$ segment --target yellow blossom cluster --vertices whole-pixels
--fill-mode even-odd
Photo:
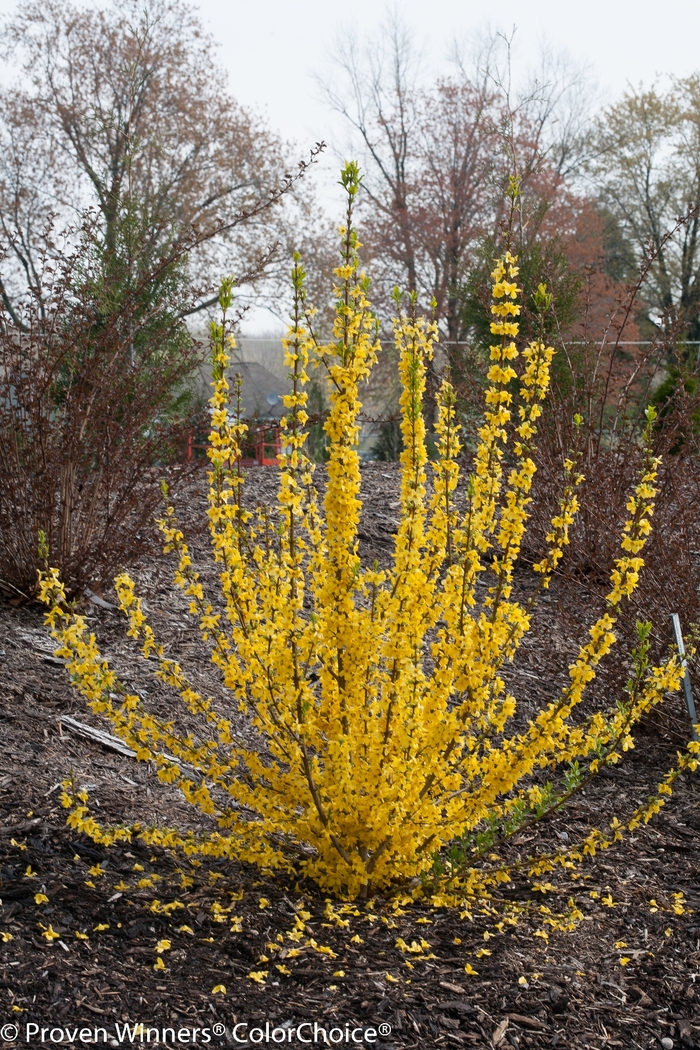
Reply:
[[[360,389],[381,350],[351,213],[361,177],[353,163],[341,175],[349,201],[336,277],[336,317],[330,342],[317,340],[300,258],[293,268],[294,305],[284,353],[289,374],[275,516],[243,508],[242,494],[240,397],[232,398],[227,375],[232,341],[226,316],[232,301],[232,282],[221,285],[222,323],[212,326],[214,391],[211,401],[209,525],[222,594],[215,607],[206,595],[171,506],[161,522],[166,550],[176,556],[175,585],[186,598],[231,702],[227,711],[200,693],[156,637],[129,575],[116,578],[118,600],[142,655],[200,728],[188,731],[151,713],[143,699],[123,685],[100,652],[84,618],[70,610],[55,571],[47,571],[40,582],[49,624],[74,685],[127,743],[215,825],[199,835],[143,826],[102,829],[88,811],[86,794],[74,785],[63,794],[73,826],[106,843],[139,835],[145,842],[195,853],[243,858],[266,868],[299,866],[328,891],[352,896],[430,871],[437,850],[487,822],[507,818],[520,806],[529,814],[543,805],[541,792],[528,777],[539,768],[588,761],[591,772],[632,745],[630,731],[642,713],[679,685],[681,670],[677,660],[642,671],[626,705],[582,719],[574,717],[598,664],[614,645],[616,616],[636,585],[653,507],[657,463],[649,453],[633,494],[605,609],[572,664],[565,690],[521,731],[507,731],[517,705],[501,674],[530,626],[530,609],[513,598],[513,573],[526,529],[534,467],[534,441],[555,351],[539,338],[518,351],[518,260],[508,251],[493,268],[492,336],[484,414],[471,476],[461,485],[455,391],[446,379],[437,391],[436,458],[429,462],[423,405],[428,364],[439,336],[436,324],[419,315],[414,294],[405,308],[398,292],[393,326],[402,390],[400,519],[390,568],[364,567],[357,552],[361,510],[359,438]],[[309,365],[323,369],[329,386],[327,483],[321,500],[305,448]],[[536,571],[546,587],[568,543],[581,479],[574,454],[566,462],[563,496]],[[467,872],[462,881],[462,898],[510,877],[497,866],[492,877]],[[400,947],[411,954],[428,945],[422,941]]]

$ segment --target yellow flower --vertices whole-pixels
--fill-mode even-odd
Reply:
[[[170,940],[164,939],[160,939],[157,943],[155,947],[155,951],[160,954],[171,949],[172,945]]]
[[[54,940],[60,938],[60,934],[54,931],[51,924],[50,924],[47,930],[43,931],[42,936],[50,942]]]
[[[477,975],[478,973],[471,965],[470,963],[467,963],[464,968],[464,972],[469,975]]]
[[[273,505],[252,509],[241,464],[244,449],[257,441],[242,418],[240,381],[231,378],[233,281],[220,285],[221,320],[212,323],[208,522],[219,596],[210,598],[163,484],[163,552],[173,556],[175,587],[221,679],[225,703],[204,695],[156,632],[130,575],[120,572],[114,585],[133,645],[182,706],[183,718],[158,713],[149,696],[132,693],[100,651],[86,618],[71,606],[55,567],[39,574],[47,624],[74,685],[93,713],[107,719],[116,734],[214,828],[208,834],[142,824],[105,826],[92,815],[86,790],[67,780],[61,797],[71,828],[106,847],[118,843],[188,855],[192,866],[233,861],[268,870],[289,870],[288,844],[298,844],[305,872],[332,900],[371,897],[398,885],[419,887],[431,871],[432,858],[456,839],[558,807],[563,796],[535,784],[540,770],[595,772],[633,746],[632,727],[680,684],[682,668],[675,656],[656,666],[647,660],[621,705],[582,715],[589,686],[616,643],[619,619],[637,586],[651,525],[659,462],[653,454],[653,408],[640,445],[640,465],[613,565],[605,606],[577,647],[560,693],[523,723],[507,673],[531,627],[532,609],[515,584],[531,513],[539,432],[556,352],[540,338],[521,340],[517,257],[506,250],[494,263],[484,404],[469,452],[470,472],[465,478],[457,393],[447,378],[431,390],[440,335],[436,321],[420,314],[417,296],[394,293],[393,340],[399,380],[400,455],[393,550],[384,567],[361,560],[361,398],[382,347],[351,215],[360,187],[359,168],[351,161],[341,172],[349,206],[334,274],[335,315],[325,343],[318,336],[300,257],[293,258],[291,320],[283,345],[289,381],[282,403]],[[555,868],[571,871],[653,817],[700,749],[693,745],[624,825],[616,818],[589,832],[581,846],[523,862],[543,893]],[[511,878],[509,865],[487,845],[481,867],[444,880],[424,903],[468,916]],[[579,454],[565,451],[563,487],[535,569],[544,590],[558,572],[578,512]],[[327,408],[321,425],[326,459],[323,488],[317,487],[308,447],[310,370],[319,367]],[[300,900],[285,939],[335,958],[335,952],[311,938],[313,917]],[[323,915],[335,928],[349,928],[347,915],[396,928],[391,914],[377,915],[370,904],[352,912],[333,905]],[[573,903],[565,916],[541,920],[553,929],[570,929],[583,917]],[[240,933],[242,920],[217,903],[211,917]],[[401,951],[428,960],[430,944],[418,938]],[[134,863],[143,890],[160,878]],[[537,300],[544,310],[549,294],[542,285]],[[155,901],[158,914],[176,906]]]
[[[79,931],[75,931],[75,936],[77,939],[86,941],[89,940],[89,936],[86,934]]]
[[[39,905],[43,903],[48,903],[49,899],[44,893],[36,893],[34,896],[35,904]]]
[[[211,994],[221,994],[226,995],[226,987],[221,984],[216,984],[212,989]]]
[[[253,971],[248,974],[248,978],[256,983],[260,984],[264,984],[266,979],[268,975],[268,971]]]
[[[0,932],[0,938],[3,943],[7,943],[13,940],[13,935],[8,932]]]
[[[94,931],[103,931],[109,929],[109,924],[101,923],[103,924],[98,924],[94,927]]]
[[[162,957],[159,956],[154,964],[153,969],[157,971],[164,971],[166,968]]]
[[[623,967],[627,965],[630,961],[630,957],[621,957],[619,960],[619,965],[623,966]]]
[[[327,955],[331,958],[336,958],[337,955],[330,947],[326,946],[318,945],[312,937],[308,941],[309,946],[319,953]]]

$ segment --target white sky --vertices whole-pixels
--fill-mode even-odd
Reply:
[[[627,82],[649,84],[658,74],[673,73],[683,75],[700,68],[700,3],[696,0],[544,0],[502,0],[493,6],[474,0],[401,0],[393,7],[427,47],[436,68],[443,64],[451,40],[484,30],[488,26],[508,32],[516,25],[515,49],[517,63],[525,66],[535,61],[543,38],[558,50],[565,50],[577,61],[591,64],[602,88],[612,97],[623,90]],[[271,122],[285,135],[310,144],[320,138],[335,139],[334,119],[318,100],[318,91],[312,79],[313,70],[324,66],[335,38],[350,24],[346,12],[352,10],[362,32],[373,32],[382,21],[388,6],[381,0],[349,0],[344,4],[323,0],[199,0],[204,23],[222,45],[220,58],[228,71],[233,91],[241,102],[265,108]]]

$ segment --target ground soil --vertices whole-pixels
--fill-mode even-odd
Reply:
[[[700,1046],[700,894],[699,889],[700,775],[682,778],[670,802],[652,824],[541,892],[525,882],[504,887],[501,899],[456,908],[431,906],[426,899],[376,899],[338,917],[313,886],[232,863],[192,862],[134,845],[105,849],[67,828],[59,799],[61,782],[68,774],[90,787],[91,806],[102,820],[198,825],[192,813],[149,767],[76,734],[64,717],[109,730],[71,690],[36,605],[0,603],[0,1045],[26,1045],[43,1044],[84,1045],[68,1028],[103,1029],[112,1045],[131,1038],[115,1025],[142,1023],[181,1045],[209,1035],[212,1045],[304,1044],[288,1033],[302,1022],[316,1023],[336,1040],[361,1028],[368,1044],[387,1048],[448,1047],[639,1047]],[[526,854],[529,842],[579,841],[589,827],[630,812],[672,764],[677,741],[659,718],[642,729],[635,749],[621,766],[599,777],[565,812],[515,843]],[[561,629],[556,586],[538,614],[533,635],[510,674],[525,716],[557,691],[575,642]],[[213,668],[203,658],[183,602],[168,589],[168,560],[154,554],[134,570],[160,636],[215,700],[222,696]],[[366,498],[361,535],[362,556],[387,561],[397,523],[397,474],[391,465],[372,464],[362,470]],[[91,602],[85,605],[102,648],[122,675],[161,712],[173,701],[154,684],[128,644],[119,613]],[[195,526],[205,506],[202,481],[181,492],[179,510],[190,531],[195,559],[205,558],[206,534]],[[274,468],[259,468],[249,475],[252,501],[270,502],[276,485]],[[584,916],[572,932],[548,932],[547,915],[564,913],[572,897]],[[300,910],[309,913],[301,942],[288,938]],[[502,922],[512,907],[505,900],[518,902],[521,918],[515,926]],[[516,584],[524,594],[532,584],[524,571]],[[398,938],[420,949],[408,954],[397,946]]]

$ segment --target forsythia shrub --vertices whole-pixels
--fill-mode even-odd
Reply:
[[[196,736],[156,717],[116,678],[81,617],[68,608],[55,570],[41,579],[48,620],[76,687],[141,759],[155,762],[162,781],[176,785],[188,801],[216,821],[217,830],[200,835],[140,826],[102,829],[89,814],[84,793],[68,791],[69,822],[106,843],[139,834],[146,842],[217,856],[239,857],[269,869],[296,864],[328,891],[355,895],[430,871],[437,851],[453,841],[490,843],[565,801],[597,769],[632,745],[631,728],[642,713],[679,686],[681,669],[675,656],[658,668],[646,665],[644,631],[626,697],[609,711],[576,718],[586,687],[615,642],[615,619],[637,582],[652,513],[657,462],[647,448],[642,474],[632,494],[605,609],[579,651],[562,694],[519,731],[508,731],[517,707],[500,674],[529,628],[531,607],[513,599],[513,572],[525,529],[534,464],[533,444],[554,351],[538,339],[518,351],[518,260],[507,251],[494,267],[489,382],[473,472],[460,490],[459,437],[451,385],[443,381],[437,396],[437,459],[429,465],[422,408],[428,360],[438,337],[436,325],[418,314],[414,295],[403,312],[398,292],[394,336],[400,357],[402,428],[400,519],[391,569],[363,566],[357,554],[360,515],[359,384],[368,377],[379,350],[377,323],[368,300],[369,282],[360,268],[352,210],[360,179],[354,163],[341,173],[349,201],[337,277],[337,310],[332,342],[319,346],[304,291],[305,272],[298,257],[293,268],[294,310],[285,345],[292,390],[286,395],[276,521],[243,509],[240,447],[246,427],[231,410],[228,379],[230,280],[221,289],[222,324],[212,325],[214,394],[211,400],[209,520],[214,557],[220,568],[222,604],[218,611],[205,595],[171,506],[160,526],[177,561],[175,584],[186,596],[230,699],[233,714],[226,715],[190,685],[183,669],[158,643],[128,574],[115,579],[119,601],[143,655],[201,724]],[[309,359],[327,370],[332,394],[327,423],[327,482],[321,510],[304,446]],[[552,522],[547,552],[535,569],[546,588],[568,541],[581,479],[571,458],[559,513]],[[538,787],[531,774],[553,765],[563,771],[559,781]],[[618,821],[609,836],[591,833],[587,853],[621,836]],[[238,730],[246,721],[258,732],[259,746],[249,747]],[[629,822],[647,820],[667,786]],[[696,760],[686,753],[667,781]],[[536,298],[541,312],[550,305],[543,285]],[[489,581],[482,602],[477,601],[477,581]]]

